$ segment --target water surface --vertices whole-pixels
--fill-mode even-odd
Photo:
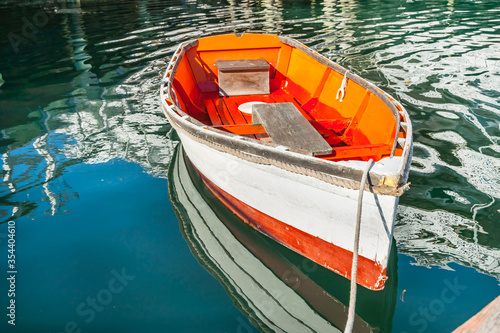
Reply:
[[[500,294],[500,56],[500,6],[497,1],[394,1],[356,0],[334,1],[80,1],[64,4],[54,1],[0,1],[0,178],[0,255],[4,277],[7,273],[8,221],[16,221],[16,327],[9,326],[4,313],[0,322],[2,332],[59,332],[76,327],[84,332],[120,331],[125,332],[246,332],[292,330],[269,322],[279,312],[269,312],[268,322],[262,318],[267,303],[250,306],[252,298],[233,286],[239,281],[236,276],[220,274],[220,259],[200,245],[208,241],[191,237],[197,225],[187,203],[172,199],[175,176],[168,169],[178,141],[160,110],[158,91],[163,70],[179,42],[208,34],[253,31],[281,34],[295,38],[390,93],[407,108],[413,123],[415,147],[410,179],[411,187],[401,199],[396,222],[393,285],[382,295],[365,291],[359,299],[358,317],[371,331],[398,332],[450,332]],[[238,246],[269,249],[277,256],[273,265],[254,250],[248,258],[261,262],[263,271],[275,272],[277,288],[264,289],[278,301],[287,294],[302,299],[317,322],[335,328],[347,303],[348,282],[333,276],[245,228],[216,209],[217,202],[209,198],[205,201],[210,220],[234,233],[250,234],[250,242],[234,236]],[[334,297],[327,309],[319,309],[308,295],[312,289]],[[130,277],[119,293],[111,293],[110,283],[117,275]],[[310,288],[300,289],[296,283],[283,283],[288,268]],[[0,282],[1,308],[8,306],[7,280]],[[95,308],[87,299],[97,299]]]

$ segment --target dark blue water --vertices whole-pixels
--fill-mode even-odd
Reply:
[[[402,197],[396,222],[392,283],[383,294],[361,292],[357,313],[367,331],[418,332],[450,332],[500,294],[500,257],[500,4],[496,1],[385,1],[365,0],[325,1],[79,1],[0,1],[0,263],[0,332],[224,332],[295,331],[275,324],[286,321],[282,310],[270,311],[264,294],[284,304],[292,297],[311,314],[300,320],[339,328],[348,295],[348,283],[240,226],[206,194],[196,206],[206,210],[188,210],[192,203],[178,198],[174,170],[168,171],[178,141],[160,110],[158,93],[162,72],[179,42],[207,34],[227,32],[262,31],[291,36],[381,87],[402,102],[413,120],[415,149],[410,177],[411,189]],[[253,265],[275,277],[273,287],[265,287],[257,297],[242,287],[252,284],[227,268],[234,262],[208,249],[214,238],[203,238],[196,220],[232,231],[231,242],[249,248],[246,258],[262,264]],[[9,235],[15,229],[15,297],[9,295]],[[15,326],[8,324],[9,303],[15,299]],[[326,310],[316,303],[315,293],[329,295]],[[297,272],[293,281],[284,277],[287,271]],[[250,281],[259,281],[247,270]],[[271,259],[261,253],[273,253]]]

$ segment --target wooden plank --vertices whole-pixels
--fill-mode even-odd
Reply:
[[[235,111],[231,111],[233,115],[237,112],[242,118],[237,115],[235,116],[239,119],[237,122],[235,117],[235,121],[237,125],[239,123],[244,124],[246,123],[251,124],[252,120],[251,114],[244,113],[238,110],[239,105],[252,101],[256,101],[256,99],[248,96],[233,96],[224,98],[227,106],[231,110],[237,110]],[[248,133],[252,135],[248,136],[257,139],[267,137],[266,131],[259,133]],[[259,96],[258,100],[260,101],[262,96]]]
[[[289,96],[285,93],[280,93],[276,94],[266,95],[260,96],[262,101],[268,103],[285,103],[293,101],[294,102],[294,106],[299,110],[306,119],[310,121],[312,118],[303,110],[299,104],[294,101],[292,97]]]
[[[323,156],[322,159],[329,160],[352,158],[361,157],[374,156],[389,155],[392,149],[392,145],[384,144],[376,144],[372,145],[350,146],[335,147],[331,156]]]
[[[223,124],[235,125],[235,121],[233,119],[232,115],[227,108],[226,108],[222,98],[220,97],[218,98],[212,100],[212,101],[215,106],[217,110],[217,111],[221,117],[221,121],[223,118]]]
[[[241,124],[247,124],[248,122],[239,109],[237,104],[229,98],[222,98],[221,96],[220,100],[221,100],[223,105],[221,106],[224,108],[225,112],[229,113],[232,117],[234,121],[234,124],[238,125]]]
[[[236,111],[233,110],[237,110],[240,115],[235,117],[235,122],[238,124],[241,123],[241,124],[245,124],[249,123],[249,122],[241,111],[239,111],[238,107],[239,105],[234,97],[227,97],[223,99],[226,106],[232,113]],[[236,120],[237,118],[238,120],[237,122]]]
[[[225,103],[230,107],[236,105],[237,109],[241,104],[243,104],[249,101],[257,101],[261,99],[250,99],[250,97],[246,96],[231,96],[224,99],[228,102]],[[246,119],[246,123],[251,123],[251,114],[243,113],[242,112],[242,116]]]
[[[456,329],[453,333],[483,333],[498,332],[500,325],[500,296],[499,296],[490,303],[478,313],[471,318],[466,322]]]
[[[224,123],[223,122],[213,103],[213,101],[209,99],[204,100],[204,101],[206,108],[208,114],[212,123],[212,125],[216,126],[217,125],[221,125]]]
[[[292,151],[314,156],[319,155],[324,155],[333,153],[331,147],[302,114],[292,103],[276,103],[274,104],[262,104],[254,105],[253,110],[253,114],[254,124],[262,124],[268,134],[276,144],[282,145],[287,147]]]

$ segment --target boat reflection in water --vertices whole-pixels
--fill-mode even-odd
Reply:
[[[345,326],[348,310],[349,288],[349,280],[318,265],[281,245],[253,229],[236,216],[215,197],[200,179],[179,145],[172,160],[168,174],[170,198],[178,217],[182,234],[199,263],[219,281],[240,311],[261,331],[310,332],[340,332]],[[390,332],[397,296],[397,265],[396,246],[392,246],[391,258],[389,262],[388,273],[389,278],[383,291],[371,291],[359,286],[354,332]]]

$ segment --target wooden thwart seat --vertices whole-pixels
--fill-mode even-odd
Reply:
[[[267,133],[274,143],[287,147],[292,151],[314,156],[331,154],[333,149],[327,142],[292,103],[273,103],[271,104],[259,104],[253,106],[252,118],[254,124],[262,124]]]

